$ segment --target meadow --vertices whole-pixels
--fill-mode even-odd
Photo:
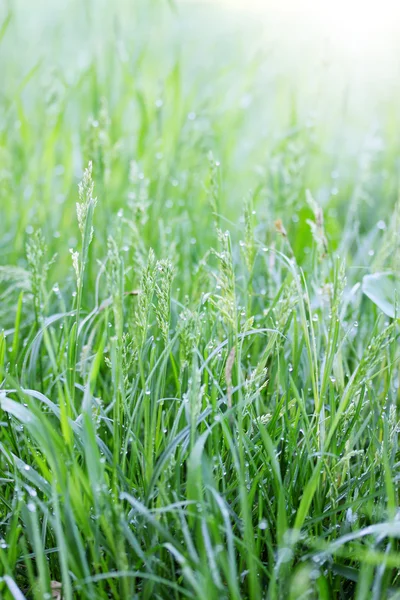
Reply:
[[[400,239],[398,67],[394,53],[368,55],[309,36],[297,22],[283,23],[275,12],[264,19],[225,6],[171,3],[160,0],[58,0],[10,0],[0,5],[0,575],[0,597],[5,600],[90,600],[117,599],[267,600],[400,599],[399,426],[399,331],[397,308]]]

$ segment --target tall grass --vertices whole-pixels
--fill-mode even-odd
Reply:
[[[348,88],[326,103],[323,72],[300,61],[295,71],[279,57],[279,46],[257,45],[258,26],[238,25],[229,13],[191,7],[174,10],[160,3],[70,3],[65,5],[13,3],[2,9],[0,35],[1,64],[0,177],[1,222],[0,307],[0,595],[4,600],[174,598],[212,599],[399,598],[399,381],[397,303],[394,285],[398,263],[398,141],[391,131],[399,124],[395,101],[382,89],[355,114]],[[377,285],[363,277],[379,272]],[[316,95],[312,79],[317,76],[320,89]]]

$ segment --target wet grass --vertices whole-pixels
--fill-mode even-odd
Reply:
[[[1,89],[0,98],[0,325],[0,596],[6,600],[171,598],[214,599],[399,598],[399,380],[395,282],[398,269],[398,114],[389,85],[364,102],[360,92],[303,49],[299,66],[281,55],[277,41],[263,41],[259,27],[226,13],[190,7],[174,11],[158,3],[70,2],[63,5],[11,3],[0,14]]]

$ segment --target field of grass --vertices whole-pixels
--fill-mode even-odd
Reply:
[[[0,6],[0,598],[6,600],[190,599],[195,600],[400,599],[399,329],[396,306],[400,235],[399,88],[395,60],[348,60],[321,40],[311,43],[299,28],[214,6],[175,5],[159,0],[57,0],[9,0]]]

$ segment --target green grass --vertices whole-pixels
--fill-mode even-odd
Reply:
[[[293,35],[291,50],[273,28],[215,8],[172,6],[162,2],[30,2],[16,1],[0,7],[0,249],[0,597],[8,600],[35,599],[272,599],[400,598],[399,447],[399,336],[395,292],[399,263],[399,119],[394,82],[356,78],[343,62],[322,63],[319,43],[311,48]]]

